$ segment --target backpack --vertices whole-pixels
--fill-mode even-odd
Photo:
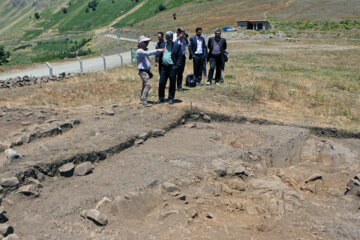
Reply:
[[[187,74],[186,81],[186,86],[189,87],[196,87],[196,79],[194,75],[195,74],[189,74],[188,76]]]

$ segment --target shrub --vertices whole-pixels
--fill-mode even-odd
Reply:
[[[38,19],[40,18],[40,14],[37,12],[35,12],[34,16],[37,20]]]
[[[87,7],[85,10],[86,14],[87,13],[89,12],[89,8]]]
[[[1,65],[8,62],[8,60],[6,60],[10,57],[10,53],[4,50],[4,46],[2,45],[0,45],[0,65]]]
[[[166,9],[166,7],[164,5],[160,4],[158,8],[159,11],[162,11]]]
[[[68,13],[67,12],[67,8],[64,8],[62,9],[64,14]]]

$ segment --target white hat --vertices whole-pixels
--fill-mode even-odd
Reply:
[[[151,41],[151,38],[146,37],[142,35],[142,36],[139,37],[138,43],[144,42]]]

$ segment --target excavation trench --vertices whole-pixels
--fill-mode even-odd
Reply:
[[[55,239],[59,236],[64,239],[149,239],[199,239],[249,239],[254,236],[258,239],[294,239],[300,235],[306,239],[312,239],[311,226],[322,226],[324,230],[317,235],[325,239],[339,239],[339,234],[350,237],[356,233],[359,221],[351,215],[357,206],[355,201],[348,201],[344,205],[344,194],[346,183],[349,179],[342,172],[352,175],[359,166],[359,138],[343,138],[350,135],[330,130],[330,135],[338,138],[322,137],[329,129],[322,129],[319,135],[315,130],[255,119],[237,118],[194,110],[186,113],[163,129],[134,136],[121,143],[101,151],[79,154],[56,163],[39,165],[18,175],[26,185],[29,176],[37,177],[41,173],[47,175],[37,198],[30,198],[9,190],[4,201],[9,220],[17,234],[28,239]],[[95,168],[91,174],[85,176],[59,177],[59,167],[68,162],[79,163],[84,161],[94,162]],[[79,215],[94,207],[107,217],[107,226],[99,226]],[[342,219],[346,232],[332,230],[337,228],[334,223],[325,221],[331,216],[347,216],[347,220]]]
[[[351,138],[360,139],[360,133],[352,132],[348,132],[330,128],[324,128],[313,126],[290,124],[279,122],[269,121],[265,119],[247,118],[244,116],[235,117],[211,112],[205,112],[198,109],[186,110],[182,116],[162,129],[163,133],[158,135],[152,131],[143,134],[142,138],[139,134],[130,137],[124,141],[120,143],[100,151],[95,151],[80,153],[52,163],[37,164],[25,170],[15,173],[20,183],[17,187],[10,187],[3,190],[4,195],[27,183],[29,177],[39,179],[39,173],[49,177],[53,177],[59,174],[59,168],[67,163],[72,163],[77,164],[88,161],[93,163],[102,161],[111,156],[119,153],[128,148],[132,147],[140,139],[146,140],[152,138],[160,137],[169,132],[189,122],[201,122],[205,123],[209,121],[219,123],[238,123],[241,127],[244,123],[260,126],[273,126],[286,128],[291,130],[288,138],[279,138],[276,143],[268,144],[273,140],[269,139],[255,146],[256,151],[250,150],[243,151],[239,156],[240,159],[262,161],[268,167],[288,167],[299,161],[300,153],[303,146],[309,135],[314,135],[322,137],[343,138]],[[235,139],[228,139],[230,146],[237,145],[236,141],[240,139],[246,139],[249,137],[259,137],[255,134],[249,131],[250,136],[244,135],[235,137]],[[287,135],[280,131],[278,135]]]

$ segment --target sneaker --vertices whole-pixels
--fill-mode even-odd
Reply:
[[[174,104],[174,100],[172,99],[170,99],[168,103],[171,105]]]
[[[155,102],[157,104],[164,103],[166,101],[164,99],[160,99]]]
[[[209,81],[207,81],[206,85],[210,85],[213,84]]]
[[[146,101],[142,101],[139,103],[146,107],[149,107],[153,104],[151,104]]]
[[[184,92],[183,88],[181,87],[179,87],[178,90],[180,92]]]
[[[216,85],[220,85],[220,83],[218,82],[215,83]]]

